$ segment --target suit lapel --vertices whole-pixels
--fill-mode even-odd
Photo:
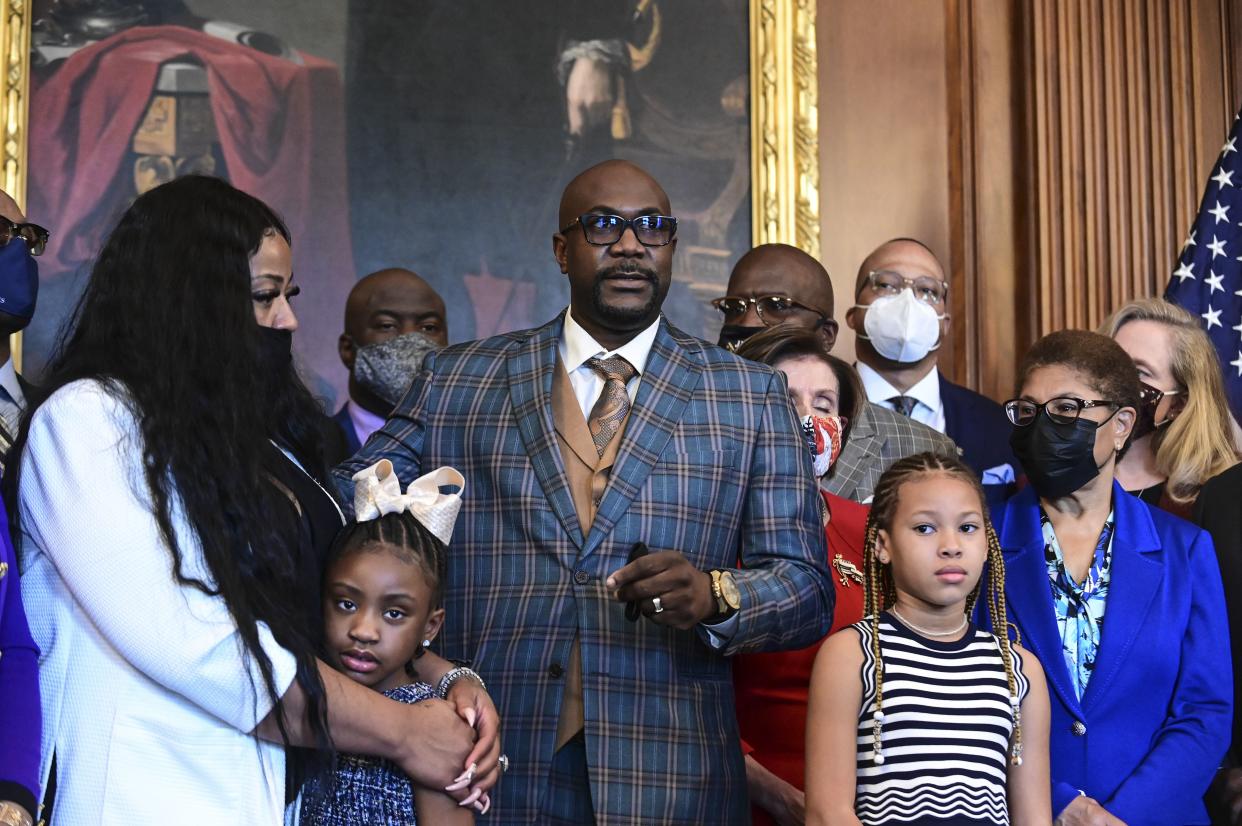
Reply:
[[[557,347],[563,320],[563,315],[535,331],[530,338],[515,345],[507,358],[506,367],[511,402],[518,429],[536,477],[552,510],[575,545],[582,548],[583,537],[570,491],[552,416],[552,381],[557,362]]]
[[[1101,694],[1105,692],[1140,634],[1164,575],[1164,564],[1155,556],[1161,549],[1147,506],[1114,483],[1115,534],[1113,540],[1110,583],[1097,661],[1083,697],[1084,707],[1097,703]]]
[[[854,495],[863,481],[868,468],[877,467],[882,463],[882,441],[876,431],[864,399],[859,416],[849,430],[841,455],[835,464],[833,474],[825,480],[822,486],[827,492],[849,499],[855,499]]]
[[[1081,707],[1068,673],[1052,600],[1039,515],[1039,508],[1032,488],[1026,488],[1005,507],[1005,521],[999,537],[1006,565],[1006,597],[1012,618],[1017,620],[1022,632],[1021,644],[1033,652],[1043,667],[1050,683],[1065,705],[1081,717]]]
[[[692,339],[674,336],[666,320],[662,318],[624,430],[609,481],[583,550],[584,555],[593,552],[633,501],[661,456],[701,379],[702,368],[698,343]]]

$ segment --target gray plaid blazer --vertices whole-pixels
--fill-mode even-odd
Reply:
[[[594,524],[584,537],[572,502],[551,413],[551,388],[563,315],[544,326],[449,348],[431,356],[384,428],[334,474],[344,500],[352,501],[350,475],[382,458],[390,459],[403,483],[443,464],[458,468],[468,481],[450,549],[445,597],[447,619],[438,644],[444,656],[470,660],[486,679],[502,717],[502,733],[512,767],[494,792],[493,823],[536,823],[547,783],[571,642],[580,635],[587,756],[598,823],[695,824],[746,822],[747,798],[728,656],[739,652],[800,648],[819,640],[829,630],[834,600],[812,467],[782,378],[768,367],[745,361],[661,322]],[[733,636],[723,651],[712,650],[698,634],[624,619],[624,606],[609,599],[603,580],[623,565],[637,540],[656,550],[680,550],[700,570],[745,567],[736,573],[743,600]]]
[[[857,419],[851,423],[839,458],[834,464],[832,473],[821,480],[821,485],[827,492],[858,502],[868,502],[881,475],[894,463],[904,457],[929,450],[956,456],[959,452],[951,438],[927,426],[888,408],[866,401]]]

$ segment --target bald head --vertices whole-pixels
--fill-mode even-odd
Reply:
[[[805,252],[791,245],[772,243],[753,248],[739,259],[730,276],[727,291],[729,295],[748,297],[775,294],[784,295],[811,308],[826,318],[831,319],[834,313],[834,295],[830,276],[821,263]]]
[[[663,214],[669,214],[671,208],[668,196],[658,182],[645,170],[629,161],[615,159],[602,162],[585,170],[572,179],[563,192],[559,209],[559,227],[566,227],[581,215],[608,206],[604,201],[613,202],[626,197],[654,203]]]
[[[355,346],[364,346],[411,332],[421,332],[440,345],[447,345],[446,309],[443,299],[423,278],[408,269],[388,268],[371,274],[358,281],[348,296],[344,318],[344,338],[349,338]],[[342,353],[342,360],[352,369],[352,353],[348,361]]]
[[[910,278],[920,275],[929,275],[943,282],[946,281],[943,269],[938,259],[929,247],[922,242],[912,238],[897,238],[883,243],[869,254],[860,265],[856,280],[855,291],[856,300],[860,297],[869,274],[874,271],[887,270],[898,272]],[[871,303],[866,300],[858,303]]]

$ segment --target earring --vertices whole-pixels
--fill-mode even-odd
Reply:
[[[431,644],[431,640],[425,639],[422,644],[420,648],[415,651],[414,658],[416,659],[421,658],[425,653]]]

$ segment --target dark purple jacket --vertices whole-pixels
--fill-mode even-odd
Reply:
[[[17,563],[7,526],[8,518],[0,502],[0,800],[11,800],[28,809],[37,820],[36,804],[39,794],[39,772],[41,737],[41,710],[38,681],[38,649],[31,636],[22,604]]]

